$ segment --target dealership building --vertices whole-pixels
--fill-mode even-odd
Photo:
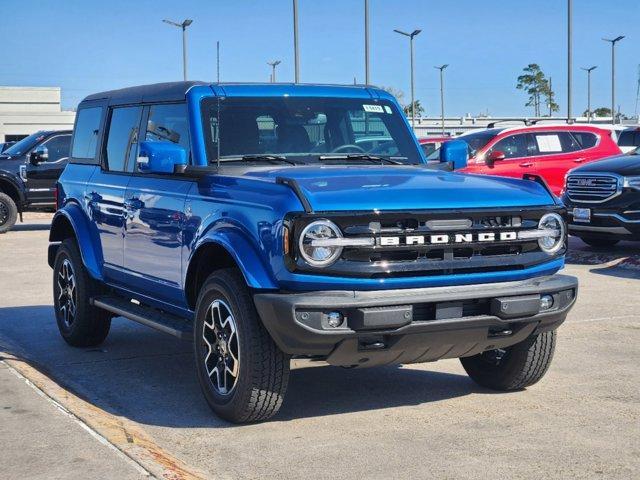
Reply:
[[[75,111],[62,111],[61,106],[61,87],[10,87],[0,86],[0,142],[14,141],[40,130],[60,130],[73,128],[75,116]]]

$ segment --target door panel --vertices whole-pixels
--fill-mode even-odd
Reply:
[[[182,235],[185,201],[191,183],[182,179],[151,177],[141,174],[133,176],[127,189],[125,202],[126,216],[126,228],[124,244],[124,266],[128,284],[136,292],[179,306],[183,305],[181,257],[183,239]]]
[[[565,131],[555,132],[543,132],[531,134],[532,142],[532,148],[535,155],[535,173],[541,176],[548,184],[554,194],[559,195],[563,187],[565,174],[571,169],[580,165],[586,159],[579,143],[572,136],[569,132]]]
[[[63,135],[55,135],[39,145],[47,148],[49,157],[47,161],[36,165],[31,164],[27,158],[25,169],[26,185],[27,186],[29,202],[33,204],[53,204],[55,201],[54,197],[55,185],[58,179],[68,162],[71,137],[70,133]]]

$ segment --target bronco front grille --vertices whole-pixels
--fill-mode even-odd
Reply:
[[[579,174],[574,174],[567,177],[566,193],[573,202],[594,203],[602,203],[616,196],[620,193],[620,185],[618,177],[611,175]]]
[[[372,278],[385,278],[461,274],[519,270],[549,261],[549,255],[541,251],[536,238],[500,240],[501,233],[514,235],[523,230],[536,230],[540,217],[551,210],[545,207],[496,212],[475,210],[392,213],[339,213],[306,215],[289,220],[289,227],[292,233],[292,245],[297,245],[299,234],[307,224],[320,218],[327,218],[339,226],[345,238],[375,238],[375,244],[363,246],[349,246],[344,248],[338,261],[328,267],[318,268],[311,267],[295,254],[295,248],[287,259],[287,266],[290,270],[326,275]],[[434,235],[447,236],[452,240],[442,244],[434,244],[427,241],[421,244],[409,244],[404,240],[417,236],[427,238]],[[379,239],[390,236],[403,239],[398,245],[384,245]],[[490,233],[497,241],[479,241],[480,235]],[[456,244],[453,240],[458,235],[465,235],[465,241]],[[563,216],[565,210],[558,210]]]

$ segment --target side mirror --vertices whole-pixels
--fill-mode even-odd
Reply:
[[[463,140],[457,139],[459,140],[452,140],[444,142],[440,148],[439,158],[441,163],[445,163],[450,165],[452,170],[457,170],[465,168],[467,165],[469,152],[467,143]]]
[[[150,142],[146,141],[140,143],[139,155],[137,159],[138,171],[145,173],[174,173],[175,167],[187,165],[187,153],[185,149],[179,145],[169,142]]]
[[[46,146],[38,146],[30,153],[29,158],[30,163],[35,166],[48,160],[48,150]]]
[[[497,150],[495,150],[490,153],[486,160],[486,164],[490,166],[491,166],[497,161],[501,161],[505,159],[506,157],[504,152]]]

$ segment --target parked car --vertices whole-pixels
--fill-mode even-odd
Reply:
[[[17,142],[14,141],[8,141],[10,142],[6,142],[0,143],[0,152],[1,154]]]
[[[563,187],[566,173],[578,165],[622,153],[612,138],[610,132],[593,126],[581,125],[537,125],[531,126],[500,128],[493,128],[464,134],[457,138],[468,142],[470,158],[468,165],[463,171],[467,173],[476,173],[521,178],[525,174],[533,174],[541,176],[547,183],[555,195],[559,195]]]
[[[579,237],[586,243],[595,247],[612,247],[621,240],[640,240],[640,149],[636,149],[633,154],[614,157],[579,167],[570,171],[567,177],[566,186],[562,197],[568,209],[570,221],[569,228],[571,234]]]
[[[618,145],[623,153],[630,153],[636,150],[640,145],[640,127],[631,127],[625,129],[619,133],[618,140]]]
[[[433,136],[427,137],[419,138],[419,142],[422,149],[424,153],[427,157],[437,152],[442,144],[447,141],[452,140],[453,137],[449,136]]]
[[[57,180],[67,163],[71,138],[71,131],[39,131],[17,142],[0,155],[0,233],[4,233],[11,229],[19,217],[22,218],[22,213],[28,211],[55,210],[55,187]]]
[[[55,316],[61,335],[69,345],[84,347],[100,344],[109,333],[111,318],[119,315],[177,336],[192,338],[198,378],[207,402],[218,415],[235,423],[266,419],[278,412],[288,383],[290,356],[312,358],[348,368],[460,358],[468,374],[479,384],[498,390],[518,390],[539,381],[551,363],[557,330],[577,297],[577,279],[556,274],[563,266],[566,247],[565,207],[538,181],[494,178],[426,170],[424,155],[398,103],[387,92],[375,88],[278,84],[214,84],[179,82],[111,91],[88,96],[78,107],[70,162],[58,182],[58,210],[52,222],[48,260],[52,268]],[[382,130],[393,142],[379,157],[362,151],[356,140],[372,129]],[[442,146],[444,159],[466,161],[466,143],[453,141]],[[369,128],[360,121],[366,111]]]

